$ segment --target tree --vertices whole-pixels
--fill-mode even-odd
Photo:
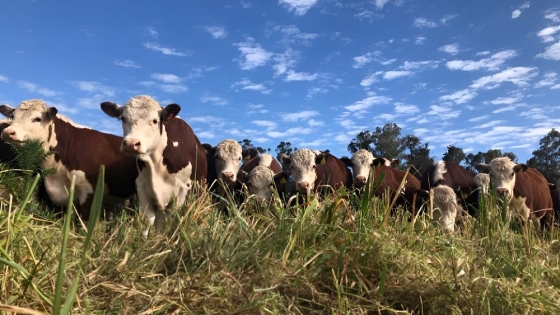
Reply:
[[[427,142],[422,143],[420,139],[413,135],[406,135],[402,140],[405,150],[409,152],[402,155],[402,156],[405,161],[404,165],[407,167],[412,165],[410,172],[420,179],[423,172],[425,166],[434,161],[430,156],[430,150]]]
[[[509,157],[513,161],[517,163],[517,156],[512,152],[506,152],[502,153],[500,149],[491,149],[484,153],[479,151],[477,154],[469,153],[465,158],[465,162],[467,169],[475,173],[477,172],[476,167],[479,163],[484,163],[489,164],[494,158],[501,157]]]
[[[539,149],[532,152],[533,156],[527,161],[527,165],[540,171],[549,182],[556,183],[560,177],[560,132],[559,132],[553,128],[549,133],[542,138],[539,143],[540,145]]]
[[[443,160],[453,162],[457,164],[461,164],[462,161],[465,160],[466,156],[462,148],[457,147],[453,145],[449,145],[447,146],[447,150],[443,155]]]
[[[347,148],[348,151],[353,154],[361,149],[365,149],[366,150],[371,151],[370,147],[373,142],[372,134],[368,131],[363,131],[365,132],[360,132],[350,143]]]
[[[290,142],[286,142],[282,141],[276,148],[275,151],[277,155],[282,153],[288,155],[290,155],[292,152],[297,150],[297,148],[292,148]]]
[[[243,141],[239,141],[237,142],[241,145],[242,149],[245,149],[254,147],[250,139],[244,139]],[[258,146],[255,148],[260,154],[267,153],[267,149],[265,149],[259,146]],[[268,152],[270,152],[270,148],[269,147]]]

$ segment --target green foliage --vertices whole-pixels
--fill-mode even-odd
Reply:
[[[502,153],[502,151],[498,149],[491,149],[486,152],[479,152],[475,154],[471,153],[467,154],[464,159],[466,168],[472,172],[477,174],[476,166],[481,163],[485,163],[487,164],[491,162],[494,158],[501,157],[509,157],[513,161],[517,163],[517,157],[514,153],[510,152],[506,152]]]
[[[297,148],[292,148],[290,142],[286,142],[282,141],[276,148],[275,151],[277,155],[282,154],[290,155],[293,152],[297,150]]]
[[[42,141],[37,139],[30,139],[21,144],[12,144],[11,147],[15,154],[15,159],[13,162],[15,167],[23,171],[23,175],[24,183],[23,190],[27,191],[35,174],[40,174],[44,177],[51,175],[56,174],[56,169],[44,169],[40,166],[45,159],[54,154],[54,152],[44,150]]]
[[[237,142],[242,146],[242,149],[245,149],[254,147],[254,146],[249,139],[245,139]],[[263,148],[259,146],[255,147],[255,148],[258,152],[262,154],[265,153],[270,153],[271,149],[270,148],[266,149]]]
[[[533,151],[533,157],[527,161],[527,166],[538,169],[545,177],[550,182],[556,183],[560,178],[560,132],[553,128],[551,131],[540,140],[540,146],[538,150]]]
[[[443,155],[443,156],[442,160],[456,163],[457,164],[461,164],[462,161],[466,159],[466,154],[464,153],[462,148],[457,147],[453,145],[449,145],[447,146],[447,150]]]

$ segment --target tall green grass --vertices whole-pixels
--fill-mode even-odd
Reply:
[[[542,237],[529,226],[521,226],[503,216],[504,209],[494,195],[488,197],[477,220],[467,217],[455,233],[445,234],[424,214],[411,221],[409,213],[401,209],[389,214],[387,209],[393,200],[374,198],[378,183],[372,180],[359,199],[354,191],[341,189],[322,201],[314,199],[302,205],[296,216],[277,204],[259,208],[251,197],[239,208],[230,203],[233,215],[226,217],[218,214],[208,192],[200,186],[180,211],[170,213],[163,234],[146,239],[142,236],[140,219],[122,213],[112,222],[97,221],[101,204],[97,202],[86,229],[74,229],[70,227],[71,214],[56,220],[46,220],[33,213],[37,207],[32,199],[24,210],[21,203],[0,202],[0,310],[10,314],[30,312],[68,314],[327,314],[560,314],[560,244],[555,233],[550,237]],[[102,186],[97,186],[96,198],[102,195]]]

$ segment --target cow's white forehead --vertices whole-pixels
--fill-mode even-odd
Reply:
[[[162,109],[162,108],[157,101],[149,96],[145,95],[139,95],[132,98],[125,103],[124,108],[125,111],[133,112],[139,116],[146,116],[151,113],[155,112],[159,113]]]
[[[216,146],[216,155],[223,156],[235,157],[240,156],[242,152],[242,148],[240,144],[235,140],[231,139],[227,139],[222,141]]]
[[[510,158],[506,157],[499,157],[501,158],[496,158],[492,160],[489,164],[489,170],[491,173],[502,174],[509,173],[513,172],[513,168],[515,167],[516,163],[512,162]]]
[[[315,161],[316,157],[317,157],[316,153],[308,149],[302,149],[294,152],[290,155],[291,164],[296,166],[299,167],[304,167],[306,168],[316,164]]]
[[[361,149],[356,152],[353,155],[351,159],[354,165],[369,165],[372,163],[374,158],[372,153],[364,149]]]
[[[433,187],[434,194],[434,198],[440,201],[440,202],[447,203],[456,202],[456,195],[452,188],[448,186],[444,185],[441,185],[434,188]]]
[[[268,168],[270,168],[273,160],[273,158],[271,155],[267,154],[263,154],[260,156],[259,165],[264,166]]]
[[[268,183],[272,183],[274,175],[273,171],[267,167],[260,165],[254,168],[249,174],[249,181],[253,186],[257,186],[261,183],[264,184]]]
[[[26,100],[21,103],[20,103],[15,112],[16,114],[17,112],[18,117],[24,119],[36,112],[40,112],[42,113],[47,111],[48,107],[46,103],[43,100],[39,99],[29,99],[31,100]]]

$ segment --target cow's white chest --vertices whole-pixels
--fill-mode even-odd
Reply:
[[[526,205],[526,199],[527,198],[518,196],[519,197],[514,197],[509,201],[508,206],[509,211],[514,214],[519,216],[524,220],[528,220],[529,218],[530,210]]]
[[[75,176],[75,180],[74,201],[77,201],[81,205],[85,203],[88,196],[93,193],[93,187],[86,177],[84,171],[76,170],[70,171],[60,162],[55,162],[53,157],[49,157],[43,164],[43,168],[55,168],[57,173],[46,177],[44,181],[45,188],[52,202],[56,205],[61,206],[65,206],[68,201],[68,196],[71,184],[72,177]]]
[[[186,196],[192,187],[192,182],[191,178],[192,170],[192,164],[190,163],[178,172],[170,175],[164,165],[155,168],[146,167],[141,171],[136,181],[139,192],[144,191],[148,196],[152,204],[161,210],[169,207],[171,202],[175,201],[178,206],[184,203]]]

